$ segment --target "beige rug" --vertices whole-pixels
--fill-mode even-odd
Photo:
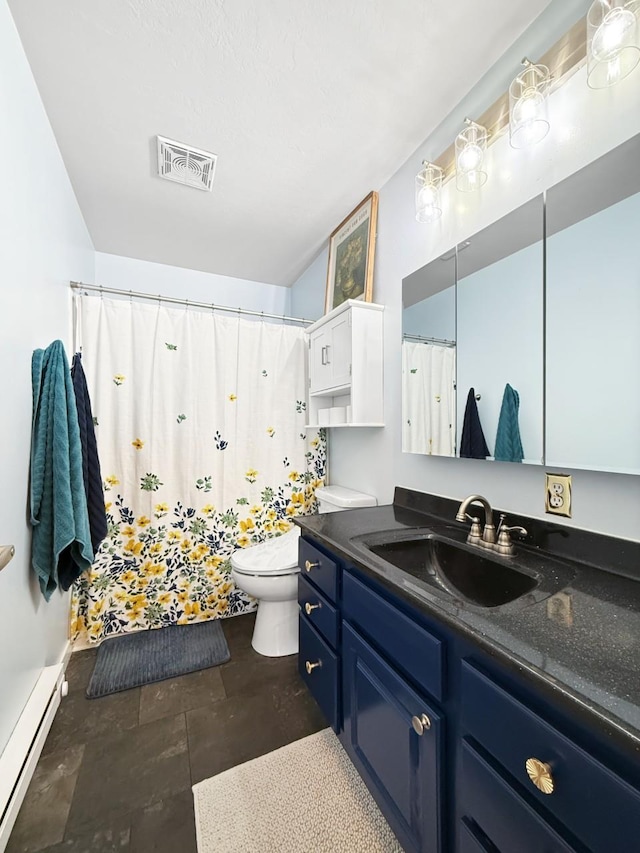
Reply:
[[[401,847],[333,732],[327,729],[194,785],[196,828],[199,853],[402,853]]]

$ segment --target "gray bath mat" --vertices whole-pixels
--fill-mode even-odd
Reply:
[[[221,664],[229,660],[230,654],[220,620],[212,620],[192,625],[176,625],[119,636],[104,641],[98,649],[95,667],[86,692],[87,698],[97,698],[139,686],[163,680]]]

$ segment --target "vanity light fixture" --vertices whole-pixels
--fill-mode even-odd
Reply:
[[[418,222],[429,223],[435,222],[442,215],[441,194],[444,173],[442,168],[424,159],[422,169],[415,178],[415,196],[416,218]]]
[[[635,68],[640,60],[640,0],[595,0],[590,7],[587,16],[587,81],[590,88],[598,89],[613,85],[628,76]]]
[[[548,134],[550,126],[548,118],[548,90],[551,78],[549,70],[546,66],[533,64],[529,59],[525,58],[521,61],[525,69],[515,77],[509,88],[509,119],[510,145],[515,148],[524,148],[539,142]]]
[[[455,142],[456,185],[459,190],[466,192],[474,191],[480,188],[486,181],[488,176],[486,171],[483,167],[488,137],[488,132],[486,128],[466,117],[465,120],[466,128],[457,135]]]

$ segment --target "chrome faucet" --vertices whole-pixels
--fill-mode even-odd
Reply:
[[[463,523],[468,519],[472,522],[471,530],[467,538],[469,544],[479,545],[483,547],[491,548],[496,542],[496,531],[493,522],[493,512],[488,500],[484,497],[480,495],[471,495],[464,500],[461,504],[456,515],[456,521]],[[484,529],[480,535],[479,519],[468,514],[467,510],[472,503],[481,503],[485,512],[485,522]]]
[[[524,527],[518,526],[508,527],[505,523],[506,515],[502,514],[497,532],[493,522],[493,511],[487,499],[479,495],[471,495],[461,503],[456,516],[456,521],[464,523],[468,518],[471,522],[471,528],[467,538],[467,543],[491,550],[503,556],[512,556],[515,552],[515,548],[510,538],[510,532],[515,531],[526,537],[527,531]],[[481,531],[479,518],[471,516],[467,511],[472,503],[481,503],[485,512],[485,521],[484,530]]]

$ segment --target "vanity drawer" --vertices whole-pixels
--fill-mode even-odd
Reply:
[[[337,645],[338,627],[338,612],[316,588],[301,575],[298,576],[298,601],[301,609],[309,621],[328,642],[334,649]]]
[[[299,654],[298,665],[299,673],[333,729],[338,732],[338,662],[335,654],[321,637],[309,623],[305,616],[301,614],[299,618]]]
[[[490,766],[468,743],[464,742],[462,752],[461,784],[462,808],[465,815],[473,820],[501,853],[571,853],[575,850],[551,828]],[[477,850],[492,850],[488,847],[477,846]]]
[[[460,822],[459,829],[459,836],[457,849],[458,853],[496,853],[497,848],[493,844],[482,839],[475,823],[467,818],[463,818]]]
[[[307,541],[300,537],[299,544],[299,564],[302,575],[311,581],[334,603],[337,599],[337,564]]]
[[[595,853],[628,853],[628,838],[640,838],[640,792],[633,788],[560,732],[509,694],[465,660],[462,666],[462,721],[464,730],[471,735],[516,779],[525,790]],[[526,769],[527,759],[535,759],[548,765],[553,784],[553,793],[544,794],[531,780]]]
[[[393,662],[410,678],[437,700],[443,700],[443,664],[444,646],[442,641],[431,634],[367,586],[345,571],[343,577],[343,616],[369,638],[383,653],[387,659]]]

